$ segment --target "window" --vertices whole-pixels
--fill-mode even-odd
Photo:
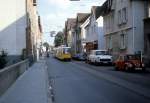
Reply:
[[[33,6],[36,6],[37,4],[37,0],[33,0]]]
[[[105,22],[106,28],[106,33],[108,31],[109,27],[109,19],[107,15],[106,20],[106,24]]]
[[[113,31],[114,29],[114,14],[112,12],[111,17],[110,26],[110,30]]]
[[[71,49],[69,48],[63,48],[63,53],[66,54],[70,53],[71,51]]]
[[[99,55],[108,55],[109,54],[108,51],[96,51],[96,53],[94,54]]]
[[[123,8],[122,11],[122,22],[125,23],[127,22],[127,8]]]
[[[110,31],[111,25],[111,13],[108,17],[108,31]]]
[[[108,38],[109,42],[108,40],[109,44],[108,45],[108,49],[112,49],[112,37],[111,36]]]
[[[120,25],[122,20],[121,11],[120,9],[118,12],[118,25]]]
[[[121,36],[120,41],[121,39],[120,44],[120,49],[125,49],[126,47],[126,35],[125,34],[121,34],[120,38]]]

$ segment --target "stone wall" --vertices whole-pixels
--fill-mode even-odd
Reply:
[[[0,96],[15,82],[17,78],[21,75],[28,69],[29,65],[29,64],[28,60],[23,60],[25,61],[22,61],[13,65],[3,68],[5,69],[0,70]]]

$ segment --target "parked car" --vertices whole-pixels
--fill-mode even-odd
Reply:
[[[127,70],[125,71],[132,70],[143,70],[144,71],[145,70],[145,66],[143,62],[142,63],[141,59],[139,55],[133,55],[127,54],[129,55],[120,55],[116,61],[115,62],[115,69],[118,70]]]
[[[89,63],[100,64],[107,64],[112,65],[112,57],[108,52],[107,50],[91,50],[91,51],[88,57],[87,56],[87,60]]]
[[[71,57],[75,60],[85,61],[86,59],[86,57],[85,53],[81,53],[77,54],[75,54],[75,55]]]

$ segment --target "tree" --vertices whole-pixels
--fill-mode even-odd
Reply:
[[[4,68],[6,66],[7,62],[6,57],[7,59],[7,54],[3,49],[0,53],[0,69]]]
[[[54,43],[55,45],[55,47],[62,45],[63,45],[64,39],[63,34],[64,36],[63,32],[58,32],[55,37]]]
[[[46,42],[44,42],[43,45],[46,49],[47,52],[49,48],[49,44]]]

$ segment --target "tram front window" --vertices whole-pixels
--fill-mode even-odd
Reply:
[[[64,48],[64,54],[66,54],[70,53],[70,48]]]

